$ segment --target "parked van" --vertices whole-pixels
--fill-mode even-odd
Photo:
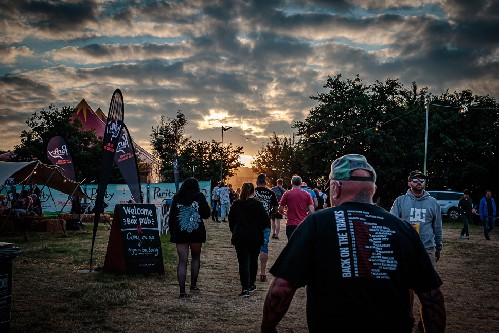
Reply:
[[[460,216],[458,209],[458,205],[459,201],[463,196],[463,192],[452,191],[446,190],[428,190],[427,192],[439,202],[441,209],[441,213],[453,221],[457,220]]]

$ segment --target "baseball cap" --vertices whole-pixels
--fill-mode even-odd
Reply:
[[[370,181],[376,182],[376,173],[373,167],[369,164],[364,156],[359,154],[347,154],[340,157],[333,161],[331,165],[331,170],[329,178],[335,180],[347,180]],[[371,177],[363,177],[351,176],[350,173],[354,170],[358,169],[368,170],[371,173]]]
[[[410,172],[408,179],[410,180],[410,179],[418,177],[419,178],[426,179],[426,175],[422,172],[419,170],[414,170]]]

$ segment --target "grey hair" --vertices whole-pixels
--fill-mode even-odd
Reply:
[[[296,175],[292,177],[291,184],[297,186],[301,185],[302,181],[302,178],[300,176]]]

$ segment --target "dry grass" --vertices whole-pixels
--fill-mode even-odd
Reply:
[[[165,332],[259,332],[263,299],[270,282],[257,282],[257,289],[248,300],[237,297],[240,290],[235,252],[230,243],[230,234],[227,224],[217,224],[207,221],[208,240],[203,249],[201,271],[198,284],[201,290],[184,301],[178,300],[178,285],[176,279],[176,251],[166,236],[161,237],[166,275],[134,276],[108,274],[101,272],[81,273],[89,268],[92,231],[88,225],[85,231],[68,232],[68,238],[61,234],[37,233],[28,234],[29,242],[23,242],[23,234],[3,235],[0,241],[12,242],[22,249],[22,254],[13,261],[13,276],[11,332]],[[499,232],[493,231],[491,241],[485,241],[480,226],[472,226],[470,240],[459,240],[459,224],[445,223],[444,233],[445,247],[442,259],[436,266],[442,278],[448,316],[447,332],[499,332],[499,271],[497,257],[499,253]],[[279,326],[279,332],[306,332],[305,303],[305,292],[303,288],[298,290],[288,313]],[[98,230],[94,254],[94,268],[102,267],[104,261],[109,233],[106,227]],[[270,241],[269,268],[286,242],[283,231],[281,239]]]

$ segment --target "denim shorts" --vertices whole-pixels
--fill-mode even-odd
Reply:
[[[264,229],[264,242],[260,249],[260,252],[263,253],[268,253],[268,246],[270,234],[271,230],[269,228],[265,228],[267,229]]]

